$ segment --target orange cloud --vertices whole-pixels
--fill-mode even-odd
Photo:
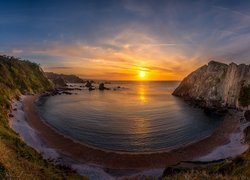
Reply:
[[[191,57],[185,54],[183,49],[184,47],[172,40],[168,42],[162,42],[151,34],[135,31],[131,29],[127,29],[112,37],[100,39],[100,41],[95,43],[95,45],[91,45],[79,42],[77,43],[69,44],[51,43],[48,47],[41,49],[30,49],[30,52],[35,55],[47,55],[53,57],[59,57],[61,60],[59,66],[43,65],[46,71],[52,71],[61,73],[74,74],[80,75],[84,78],[127,80],[138,80],[138,71],[142,69],[147,72],[147,80],[180,80],[191,71],[202,64],[199,60],[199,54],[196,54]]]

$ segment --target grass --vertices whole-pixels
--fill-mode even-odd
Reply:
[[[170,167],[166,168],[164,177],[163,178],[164,180],[181,179],[226,179],[224,180],[231,179],[249,179],[250,175],[250,152],[249,150],[240,156],[233,159],[216,162],[211,165],[207,165],[206,167],[199,167],[191,169],[186,168]]]
[[[17,59],[13,57],[0,56],[0,179],[87,179],[81,176],[69,168],[64,166],[56,166],[51,161],[43,159],[41,155],[32,148],[26,145],[14,131],[9,127],[8,116],[11,105],[11,100],[15,98],[18,99],[21,94],[30,93],[36,93],[53,88],[53,84],[47,79],[39,65],[31,62]]]

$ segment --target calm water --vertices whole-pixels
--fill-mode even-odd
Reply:
[[[76,91],[77,95],[60,95],[41,98],[37,105],[40,113],[44,120],[62,133],[82,142],[99,148],[124,151],[152,151],[173,148],[195,141],[199,140],[211,134],[219,124],[222,118],[216,117],[207,117],[202,110],[197,108],[192,107],[181,99],[171,95],[174,89],[178,86],[178,82],[113,82],[105,86],[110,87],[114,87],[121,86],[122,88],[116,91],[101,91],[97,90],[89,92],[88,90]]]

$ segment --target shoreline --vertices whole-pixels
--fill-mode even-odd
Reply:
[[[94,165],[105,168],[112,169],[121,169],[146,170],[156,168],[164,168],[168,166],[174,165],[182,161],[191,161],[200,157],[205,156],[210,153],[219,146],[227,144],[230,142],[230,135],[236,132],[240,126],[240,119],[239,112],[230,114],[227,114],[224,120],[211,136],[197,142],[192,143],[180,148],[167,151],[141,153],[119,152],[109,151],[93,148],[87,145],[80,144],[75,141],[60,134],[47,124],[43,122],[36,109],[34,102],[39,98],[39,94],[34,96],[27,96],[23,102],[24,106],[24,112],[26,116],[26,120],[29,125],[36,130],[45,144],[62,154],[79,162]]]

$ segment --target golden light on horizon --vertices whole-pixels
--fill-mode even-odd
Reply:
[[[146,74],[145,75],[145,71],[141,70],[140,69],[139,74],[140,78],[144,78]]]

